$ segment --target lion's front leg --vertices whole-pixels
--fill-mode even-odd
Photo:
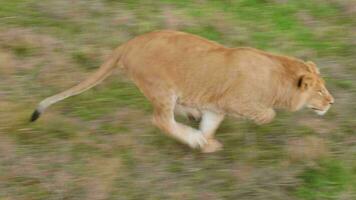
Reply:
[[[274,110],[270,108],[262,110],[255,116],[255,118],[253,119],[256,124],[260,125],[270,123],[274,118],[276,114]]]
[[[210,153],[218,151],[222,149],[223,145],[217,140],[216,140],[214,136],[217,129],[220,124],[223,120],[225,116],[225,114],[223,113],[219,113],[207,110],[203,110],[202,113],[202,119],[200,125],[200,129],[207,140],[207,144],[202,147],[202,152],[206,153]]]
[[[250,104],[249,104],[242,107],[241,106],[237,107],[234,109],[237,114],[247,118],[248,119],[252,120],[257,124],[259,125],[266,124],[272,121],[274,118],[276,114],[274,110],[272,108],[268,108],[261,106]]]

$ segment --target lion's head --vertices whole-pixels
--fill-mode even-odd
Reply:
[[[319,115],[323,115],[327,112],[330,107],[334,102],[334,99],[327,89],[325,85],[325,81],[320,77],[320,74],[318,69],[314,63],[310,61],[309,60],[306,64],[308,68],[308,73],[304,74],[299,77],[298,84],[299,89],[305,94],[305,106],[312,109]]]

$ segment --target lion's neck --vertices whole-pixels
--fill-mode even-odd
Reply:
[[[284,57],[283,59],[277,58],[276,59],[281,65],[283,69],[279,75],[279,83],[272,98],[272,103],[273,107],[278,108],[286,109],[292,111],[300,110],[299,109],[304,106],[305,98],[301,93],[296,86],[297,80],[299,76],[301,68],[298,66],[303,65],[299,60],[295,60]]]
[[[290,110],[295,110],[296,106],[297,107],[295,99],[296,99],[295,95],[293,93],[293,88],[287,85],[282,85],[277,87],[279,88],[277,89],[275,94],[272,97],[272,101],[271,103],[274,108],[278,108]]]
[[[297,91],[293,93],[287,90],[288,91],[282,91],[284,90],[280,91],[279,95],[276,95],[274,99],[272,104],[274,108],[278,108],[285,109],[291,111],[296,111],[302,108],[305,102],[305,98],[306,99],[303,95],[297,93],[299,92]]]

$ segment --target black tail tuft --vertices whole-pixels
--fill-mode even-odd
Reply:
[[[40,116],[41,113],[36,109],[32,114],[30,121],[33,122],[37,120]]]

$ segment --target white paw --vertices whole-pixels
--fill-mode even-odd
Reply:
[[[207,144],[207,140],[204,136],[200,131],[193,131],[195,132],[190,132],[187,136],[187,141],[188,145],[192,148],[201,148],[205,145]]]

